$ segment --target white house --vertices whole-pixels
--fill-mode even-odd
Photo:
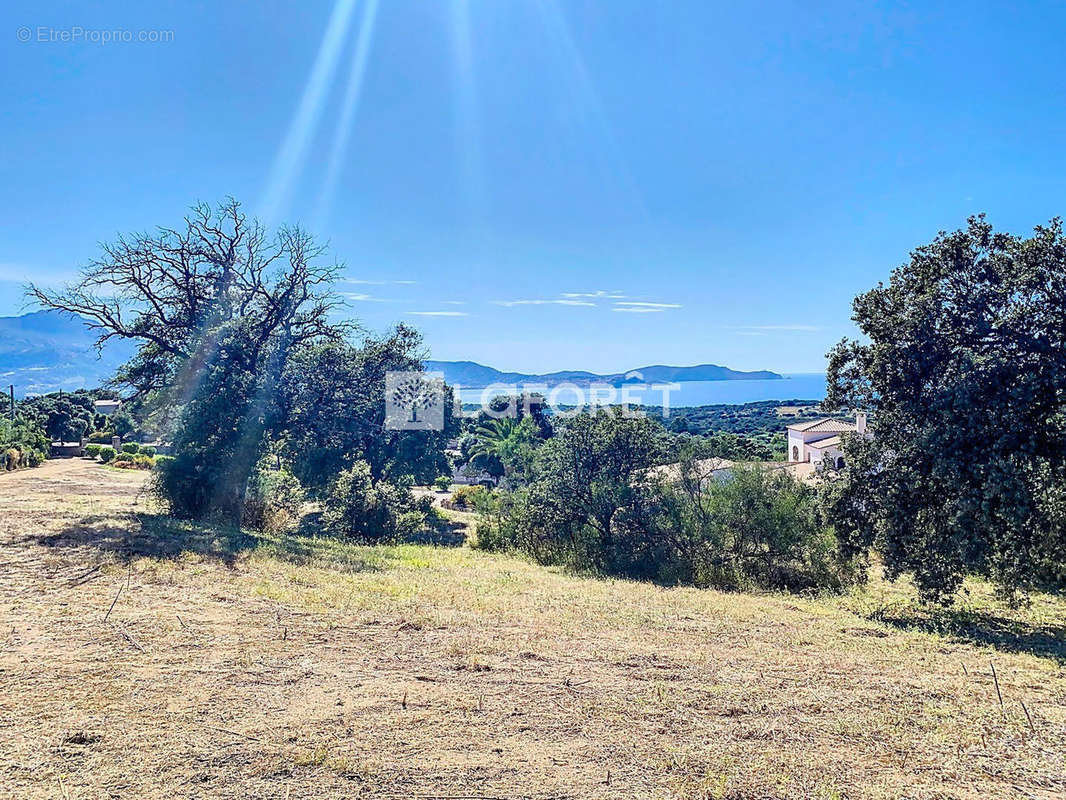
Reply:
[[[694,461],[691,466],[691,477],[697,479],[702,488],[712,482],[720,483],[729,480],[736,463],[730,460],[721,458],[709,458]],[[683,475],[681,463],[671,463],[650,468],[644,472],[644,477],[650,480],[663,480],[674,483],[680,481]]]
[[[841,434],[851,432],[867,436],[866,417],[865,413],[858,413],[854,424],[846,420],[829,418],[787,426],[788,440],[788,460],[793,463],[802,462],[809,462],[818,466],[827,463],[838,469],[843,467],[844,461],[841,446]]]
[[[110,416],[116,413],[121,405],[121,401],[116,399],[117,400],[96,400],[94,404],[95,413],[106,416]]]

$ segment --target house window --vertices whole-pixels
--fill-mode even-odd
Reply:
[[[792,449],[792,461],[799,461],[799,453],[798,446],[794,445]]]

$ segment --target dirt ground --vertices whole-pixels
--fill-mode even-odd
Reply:
[[[1066,656],[1062,599],[1041,597],[1020,613],[993,606],[979,585],[949,617],[916,612],[898,587],[878,584],[844,599],[741,595],[584,578],[464,547],[358,547],[309,538],[265,537],[179,525],[159,517],[139,491],[145,476],[72,459],[0,476],[0,798],[634,798],[1060,798],[1066,796]]]

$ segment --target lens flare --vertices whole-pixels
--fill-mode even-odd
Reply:
[[[454,90],[455,142],[458,153],[458,165],[460,184],[460,199],[468,216],[475,221],[483,221],[486,204],[487,183],[485,175],[479,104],[475,74],[469,0],[453,0],[451,7],[451,34],[454,62],[453,70]]]
[[[331,85],[353,15],[356,0],[336,0],[313,66],[296,112],[274,162],[261,206],[260,216],[267,225],[272,224],[285,212],[290,199],[292,184],[302,167],[323,111],[325,99]]]
[[[314,217],[316,229],[321,229],[328,221],[345,161],[354,121],[358,109],[372,41],[378,5],[378,0],[368,0],[364,5],[357,39],[353,52],[348,81],[343,101],[340,117],[335,129],[324,183]]]

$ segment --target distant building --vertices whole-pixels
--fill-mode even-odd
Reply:
[[[698,480],[702,488],[712,482],[724,482],[730,478],[736,462],[721,458],[710,458],[692,461],[689,476]],[[678,463],[670,463],[645,470],[644,477],[651,480],[663,480],[669,483],[679,482],[683,476],[682,465]]]
[[[868,436],[865,413],[858,413],[854,424],[846,420],[828,418],[787,426],[788,440],[788,461],[792,463],[808,462],[816,466],[829,465],[838,469],[844,467],[841,434],[853,432],[861,435]]]
[[[107,416],[111,416],[117,412],[121,405],[121,400],[114,399],[116,400],[96,400],[94,404],[94,409],[96,414]]]

